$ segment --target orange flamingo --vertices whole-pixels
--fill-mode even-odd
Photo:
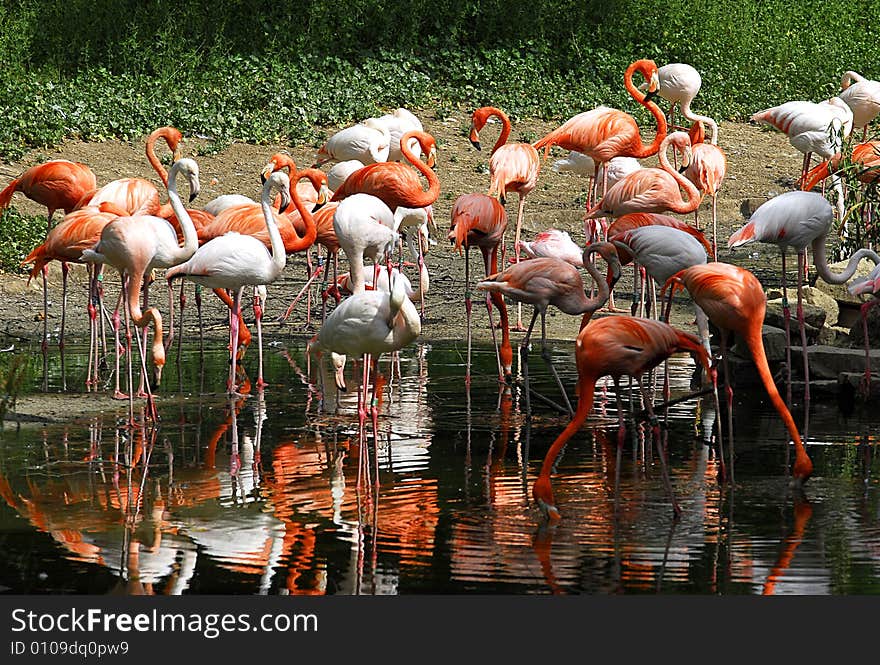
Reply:
[[[129,215],[152,215],[164,217],[172,213],[172,208],[161,205],[159,192],[153,183],[141,178],[124,178],[115,180],[96,190],[86,193],[79,202],[79,207],[90,205],[97,206],[104,202],[109,202],[127,211]],[[147,140],[145,149],[148,160],[166,187],[168,183],[168,173],[155,154],[155,144],[158,138],[163,138],[173,153],[173,160],[178,161],[181,133],[173,127],[162,127],[151,133]]]
[[[873,140],[861,143],[854,146],[852,150],[850,160],[855,164],[861,167],[856,176],[859,181],[865,184],[875,182],[880,174],[880,141]],[[811,191],[817,184],[837,171],[843,158],[842,153],[837,153],[829,159],[812,168],[799,183],[804,191]]]
[[[471,348],[471,312],[472,308],[469,275],[469,250],[472,245],[478,247],[483,254],[486,277],[498,273],[498,246],[502,243],[507,224],[507,216],[504,207],[494,198],[483,194],[473,193],[458,196],[451,211],[451,224],[448,237],[460,254],[464,248],[465,262],[465,300],[467,328],[467,356],[466,383],[470,386]],[[512,362],[512,349],[510,344],[507,308],[500,293],[493,292],[486,295],[486,305],[498,362],[499,380],[510,381]],[[501,323],[502,343],[499,349],[492,320],[492,302],[498,307]]]
[[[103,203],[99,208],[89,207],[71,212],[55,227],[49,232],[45,241],[37,247],[22,261],[21,265],[35,264],[30,273],[30,280],[38,274],[43,274],[43,390],[47,391],[48,311],[48,301],[45,266],[53,260],[61,260],[63,277],[61,330],[59,342],[62,360],[62,388],[66,390],[64,354],[64,335],[66,318],[68,262],[82,263],[82,252],[94,246],[99,239],[103,228],[117,216],[127,214],[108,203]],[[88,310],[90,321],[90,344],[89,367],[86,383],[87,387],[98,384],[97,313],[94,290],[90,295]],[[95,288],[90,266],[90,290]]]
[[[652,212],[659,213],[670,211],[680,214],[690,214],[700,205],[700,194],[696,186],[672,167],[665,152],[670,144],[683,153],[682,163],[685,167],[691,162],[691,145],[689,136],[682,132],[675,132],[665,137],[660,146],[659,159],[661,168],[645,168],[635,171],[614,185],[586,215],[584,219],[597,219],[607,216],[616,217],[635,212]],[[679,186],[687,193],[688,201],[683,199]]]
[[[717,260],[717,194],[726,175],[727,162],[725,153],[715,143],[705,143],[705,132],[701,121],[696,121],[689,132],[692,147],[691,160],[685,169],[684,176],[698,187],[702,196],[709,194],[712,198],[712,224],[713,230],[711,254],[713,260]],[[695,224],[699,230],[697,218],[698,209],[694,209],[694,216]]]
[[[628,375],[634,377],[642,390],[648,412],[656,431],[659,427],[650,405],[651,401],[642,382],[643,375],[677,352],[694,352],[706,370],[710,371],[709,357],[696,336],[681,331],[659,321],[630,317],[613,316],[591,321],[577,336],[575,353],[578,372],[578,405],[574,416],[566,428],[553,443],[545,456],[540,473],[533,487],[533,497],[547,518],[552,521],[560,520],[560,516],[553,497],[550,476],[557,457],[570,438],[579,431],[592,409],[596,381],[603,376],[611,375],[616,387],[620,430],[623,431],[623,412],[621,404],[619,381],[621,376]],[[668,492],[672,494],[658,434],[655,439]],[[673,507],[677,515],[679,509],[673,497]]]
[[[657,92],[659,85],[658,68],[652,60],[643,59],[632,63],[623,75],[626,89],[635,100],[647,108],[657,122],[657,131],[653,141],[649,145],[642,142],[638,125],[632,116],[622,111],[602,106],[575,116],[533,144],[536,149],[543,148],[547,157],[551,146],[558,145],[564,149],[577,151],[591,157],[595,163],[594,183],[600,166],[614,157],[625,156],[640,158],[649,157],[657,153],[667,132],[666,118],[660,108],[637,89],[632,80],[634,73],[638,71],[648,83],[648,93]],[[588,207],[594,202],[592,193],[587,202]],[[607,180],[603,186],[604,195]]]
[[[368,165],[352,173],[334,193],[332,201],[340,201],[354,193],[365,193],[373,195],[382,200],[392,211],[397,207],[420,208],[433,204],[438,198],[440,191],[440,181],[432,169],[436,156],[436,141],[429,133],[418,131],[409,131],[401,137],[401,152],[408,162],[427,178],[428,188],[424,191],[416,174],[407,165],[397,162],[382,162]],[[422,150],[427,156],[427,163],[416,157],[409,147],[410,139],[417,139]]]
[[[18,191],[47,208],[47,234],[51,228],[54,212],[58,209],[64,210],[65,214],[69,214],[79,207],[79,202],[87,192],[94,190],[96,186],[96,177],[89,167],[84,164],[65,160],[53,160],[29,168],[0,192],[0,211],[9,207],[13,194]]]
[[[583,314],[582,327],[588,322],[594,312],[607,302],[610,287],[620,276],[620,266],[614,245],[607,243],[595,243],[583,251],[583,265],[598,287],[597,295],[593,298],[588,297],[579,270],[568,262],[554,258],[537,258],[515,264],[477,284],[477,290],[503,294],[516,301],[532,304],[534,308],[532,319],[520,346],[520,355],[524,379],[524,389],[527,415],[531,417],[528,370],[528,354],[530,337],[539,313],[541,317],[541,333],[542,357],[549,368],[559,388],[570,416],[574,413],[566,391],[555,369],[546,341],[546,310],[552,304],[566,314]],[[593,252],[598,252],[607,262],[614,276],[611,284],[606,283],[591,260]]]
[[[728,334],[733,331],[745,341],[770,399],[780,416],[794,443],[796,456],[792,475],[795,482],[801,485],[810,477],[813,467],[789,410],[777,390],[768,365],[762,339],[762,329],[766,306],[766,297],[758,279],[750,271],[729,264],[716,262],[691,267],[673,276],[667,284],[681,284],[688,290],[695,302],[721,331],[721,345],[728,402],[728,425],[732,442],[732,391],[730,387],[726,350]]]
[[[498,196],[502,205],[506,204],[507,192],[516,192],[520,198],[516,221],[514,245],[516,263],[520,260],[519,243],[526,196],[535,188],[540,168],[540,160],[536,149],[529,143],[507,143],[511,130],[511,124],[507,114],[495,107],[487,106],[476,109],[472,115],[472,122],[469,139],[477,150],[481,150],[479,133],[485,126],[489,118],[494,116],[502,121],[502,129],[500,135],[492,150],[489,163],[490,175],[490,186],[487,195]],[[521,319],[521,304],[518,304],[516,330],[524,330]]]

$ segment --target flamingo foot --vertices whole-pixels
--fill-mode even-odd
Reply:
[[[128,399],[128,395],[118,390],[115,390],[112,399],[117,400],[126,400]]]

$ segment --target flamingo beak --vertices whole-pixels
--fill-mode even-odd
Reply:
[[[644,98],[643,103],[655,102],[655,101],[658,96],[659,89],[657,90],[650,91],[646,93]]]
[[[173,150],[172,157],[172,162],[174,162],[178,161],[181,157],[181,151],[179,145]]]
[[[163,367],[162,365],[155,365],[154,370],[153,386],[158,388],[161,384],[162,373]]]
[[[270,175],[274,172],[275,166],[274,162],[268,162],[264,167],[261,172],[261,184],[265,184],[266,181]]]

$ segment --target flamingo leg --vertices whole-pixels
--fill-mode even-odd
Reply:
[[[96,290],[99,313],[100,329],[100,338],[102,359],[105,359],[107,355],[107,347],[105,319],[103,314],[105,313],[104,302],[103,275],[103,264],[97,264],[95,277],[96,281]],[[97,377],[97,368],[96,370],[96,379]]]
[[[149,310],[149,295],[150,277],[148,273],[143,280],[143,311]],[[146,371],[141,373],[137,395],[139,398],[148,399],[148,394],[146,387]],[[148,330],[146,326],[141,331],[142,342],[137,342],[142,345],[146,349],[148,338]]]
[[[262,326],[263,310],[260,297],[255,286],[253,298],[253,309],[255,317],[257,331],[258,345],[258,370],[257,387],[261,392],[267,385],[263,378],[263,360],[262,337]]]
[[[310,275],[308,280],[301,289],[291,303],[285,312],[278,320],[279,323],[283,323],[288,319],[295,307],[302,298],[303,295],[308,293],[311,298],[311,292],[310,288],[315,280],[323,271],[323,266],[319,265]],[[306,326],[310,325],[309,321],[310,317],[307,312],[307,322]]]
[[[312,260],[310,249],[306,249],[306,254],[307,270],[309,277],[307,284],[308,287],[306,300],[307,304],[306,319],[305,328],[308,329],[311,325],[312,293],[311,286],[313,283],[316,275]]]
[[[243,287],[240,287],[235,290],[233,298],[233,307],[231,312],[230,325],[231,336],[230,353],[230,373],[227,387],[227,391],[230,396],[235,396],[237,393],[236,378],[237,353],[239,334],[239,318],[241,314],[240,303]]]
[[[48,266],[44,265],[41,270],[43,286],[43,339],[41,344],[41,348],[43,363],[43,376],[42,391],[47,393],[48,389],[48,289],[47,280]]]
[[[520,346],[520,357],[524,383],[524,392],[526,408],[526,417],[531,419],[531,407],[528,368],[529,340],[539,312],[538,308],[535,306],[530,324]]]
[[[612,377],[615,385],[615,392],[618,415],[618,423],[617,444],[615,473],[614,492],[614,506],[615,516],[619,515],[619,509],[620,499],[619,495],[620,479],[620,469],[622,461],[622,452],[625,440],[625,435],[626,429],[623,416],[623,407],[620,387],[619,382],[619,377]]]
[[[546,321],[545,323],[546,310],[541,310],[542,332],[542,357],[547,365],[554,378],[561,393],[570,418],[574,418],[574,411],[566,391],[553,363],[549,349],[546,343]]]
[[[173,314],[174,310],[173,295],[173,287],[171,283],[166,282],[166,285],[168,293],[168,301],[169,321],[168,325],[169,333],[167,337],[164,341],[164,345],[166,352],[170,349],[174,336],[174,319]]]
[[[97,314],[95,292],[94,272],[95,266],[91,264],[87,265],[88,277],[88,301],[87,310],[89,318],[89,355],[86,382],[86,388],[89,392],[92,386],[93,368],[96,373],[98,360],[97,353]]]
[[[178,337],[177,354],[177,363],[179,375],[180,371],[182,358],[182,346],[184,327],[184,314],[186,302],[185,287],[185,280],[181,280],[179,298],[180,311],[179,320],[180,333]],[[173,326],[172,328],[172,335],[173,333]]]
[[[61,261],[62,277],[62,312],[61,325],[58,345],[61,358],[61,368],[62,390],[67,391],[66,376],[65,342],[64,339],[66,323],[67,289],[69,268],[67,262]]]
[[[373,385],[372,396],[370,404],[370,412],[373,430],[373,438],[374,446],[373,450],[374,472],[374,486],[378,488],[379,484],[379,469],[378,465],[379,443],[378,416],[378,397],[379,375],[379,360],[380,356],[377,355],[375,362],[375,369],[373,379]],[[392,363],[391,370],[392,380],[394,374]]]
[[[808,409],[810,398],[810,385],[809,366],[805,325],[803,306],[803,268],[806,260],[805,251],[798,252],[798,282],[797,287],[798,291],[797,314],[800,330],[800,335],[802,348],[803,368],[805,386],[804,391],[804,399]]]
[[[880,299],[874,299],[867,302],[861,306],[860,311],[863,329],[865,350],[865,373],[862,383],[862,392],[865,397],[869,397],[871,393],[871,382],[872,378],[871,369],[871,362],[869,344],[869,338],[867,321],[867,317],[870,309],[880,303]]]
[[[128,427],[135,427],[133,399],[134,395],[133,377],[132,362],[131,358],[132,346],[131,344],[132,334],[130,326],[130,315],[126,293],[128,288],[127,279],[123,272],[122,277],[123,281],[121,295],[121,300],[124,308],[124,312],[126,332],[126,348],[127,364],[128,386],[129,418]]]
[[[717,193],[713,192],[712,195],[712,223],[713,227],[712,244],[712,261],[718,261],[717,254]]]
[[[466,386],[470,387],[471,379],[472,341],[472,303],[470,287],[469,270],[469,248],[465,248],[465,298],[466,320],[467,355],[466,364],[466,376],[465,378]],[[499,372],[500,370],[500,356],[499,358]]]
[[[195,295],[194,295],[197,311],[197,315],[199,334],[199,340],[200,356],[203,356],[204,352],[204,342],[202,310],[202,300],[201,293],[202,289],[201,285],[197,283],[195,287]]]
[[[786,266],[786,254],[783,248],[782,257],[782,299],[784,326],[786,341],[786,401],[790,408],[792,402],[791,379],[791,346],[790,325],[791,313],[787,293]]]
[[[422,275],[424,266],[424,252],[422,242],[423,240],[420,232],[417,237],[418,241],[419,256],[418,258],[419,280],[420,302],[420,317],[422,322],[424,322],[426,318],[425,311],[425,293]]]
[[[520,193],[519,198],[519,202],[515,232],[514,251],[515,263],[520,263],[520,245],[521,227],[523,219],[525,200],[524,196]],[[517,319],[514,330],[524,332],[525,328],[522,322],[522,304],[517,301]]]

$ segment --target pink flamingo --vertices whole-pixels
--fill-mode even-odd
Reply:
[[[665,464],[665,454],[660,445],[659,425],[651,407],[651,401],[641,377],[675,353],[689,351],[696,354],[707,372],[711,372],[709,357],[697,338],[661,322],[631,317],[611,316],[592,321],[580,331],[575,344],[575,350],[578,373],[578,405],[572,420],[551,446],[544,459],[539,476],[533,485],[532,496],[548,520],[559,521],[560,515],[554,500],[550,479],[557,457],[570,439],[579,431],[592,409],[596,381],[609,374],[615,383],[618,406],[620,442],[624,431],[623,412],[619,382],[621,376],[627,375],[635,378],[639,385],[653,426],[665,484],[673,502],[673,509],[677,515],[680,511],[674,497]]]
[[[668,161],[666,150],[670,144],[684,154],[682,163],[685,167],[690,162],[691,150],[690,138],[684,132],[676,132],[665,137],[660,146],[659,159],[661,168],[644,168],[632,173],[612,187],[593,208],[588,211],[584,219],[596,219],[607,216],[616,217],[635,212],[652,212],[659,213],[670,211],[680,214],[689,214],[699,206],[700,200],[699,192],[694,184],[674,169]],[[687,202],[683,198],[679,186],[688,194]]]
[[[472,115],[472,122],[469,139],[472,144],[477,150],[481,150],[479,133],[485,126],[490,117],[497,117],[502,123],[501,133],[492,150],[489,163],[490,179],[489,196],[497,196],[502,204],[506,204],[507,192],[515,192],[520,196],[514,236],[515,258],[519,263],[519,246],[522,223],[524,216],[525,197],[535,188],[540,169],[540,161],[536,148],[530,144],[521,142],[507,143],[511,130],[511,124],[507,114],[495,107],[487,106],[476,109]],[[521,304],[517,304],[516,330],[524,330],[521,318]]]
[[[792,473],[795,483],[802,484],[811,476],[813,467],[789,410],[781,398],[773,380],[767,361],[762,338],[762,328],[765,316],[766,297],[759,281],[751,272],[740,267],[724,263],[715,262],[689,268],[672,277],[670,282],[683,285],[691,295],[694,301],[721,331],[721,347],[728,400],[728,427],[732,443],[732,399],[727,362],[727,341],[730,332],[734,332],[744,340],[751,354],[765,388],[774,406],[784,423],[794,444],[796,457]]]
[[[598,167],[615,157],[625,156],[639,158],[651,156],[657,153],[667,132],[667,123],[663,113],[656,104],[636,88],[632,80],[634,73],[639,72],[648,83],[648,92],[656,92],[659,85],[658,70],[654,61],[643,59],[632,63],[624,73],[625,88],[633,98],[648,109],[657,122],[657,131],[653,141],[649,145],[642,142],[638,125],[631,115],[618,110],[602,106],[575,116],[533,144],[536,149],[544,149],[546,158],[552,145],[558,145],[564,149],[577,151],[591,157],[595,164],[594,182],[597,188]],[[597,197],[591,192],[587,202],[588,209]],[[607,190],[607,180],[603,185],[603,195]]]
[[[273,190],[282,194],[282,211],[290,202],[290,180],[286,174],[280,171],[269,176],[263,186],[261,204],[265,223],[271,241],[271,252],[267,251],[265,245],[255,237],[230,232],[206,242],[192,256],[189,260],[166,271],[166,279],[170,282],[176,278],[184,278],[212,289],[229,289],[233,291],[233,306],[230,318],[230,370],[226,391],[231,395],[236,393],[236,366],[241,295],[244,286],[258,286],[272,283],[279,277],[286,264],[286,253],[275,219],[271,203]],[[260,382],[262,379],[262,353],[260,353]]]
[[[472,245],[478,247],[483,255],[486,278],[498,272],[498,246],[502,243],[507,224],[506,211],[497,199],[484,194],[474,193],[459,196],[452,207],[450,229],[447,236],[459,253],[465,252],[465,295],[467,346],[466,384],[470,386],[471,348],[471,296],[469,274],[469,250]],[[507,308],[500,293],[490,292],[485,300],[495,348],[500,381],[509,382],[511,377],[512,349],[510,344]],[[502,342],[499,348],[492,319],[492,302],[498,307],[501,324]]]
[[[702,122],[698,120],[693,126],[690,133],[692,149],[690,162],[686,167],[684,173],[685,177],[698,187],[702,196],[710,195],[712,199],[712,249],[711,253],[713,260],[717,260],[717,194],[726,175],[727,162],[725,153],[714,143],[705,143]],[[695,225],[699,228],[697,217],[698,209],[694,209]]]
[[[39,273],[43,275],[43,341],[41,346],[43,357],[43,391],[48,390],[48,299],[45,266],[53,260],[61,260],[63,277],[61,330],[59,345],[61,355],[62,389],[66,391],[66,377],[64,355],[64,335],[66,319],[68,262],[83,263],[82,255],[85,250],[93,247],[98,240],[104,227],[117,216],[128,214],[109,203],[102,203],[99,208],[89,207],[77,210],[65,215],[64,219],[48,233],[46,240],[28,255],[21,264],[35,263],[30,273],[31,280]],[[90,324],[90,350],[86,386],[98,385],[98,353],[97,308],[100,304],[96,297],[97,280],[93,280],[90,266],[90,295],[88,309]],[[95,266],[95,274],[101,269]]]
[[[570,416],[574,414],[566,391],[555,369],[546,341],[546,327],[545,320],[547,308],[552,304],[566,314],[583,315],[582,328],[594,313],[607,301],[611,286],[620,276],[620,265],[614,246],[609,243],[596,243],[583,250],[582,263],[598,287],[597,295],[593,298],[588,297],[578,269],[569,263],[557,258],[538,258],[515,264],[477,284],[478,290],[502,294],[518,302],[532,304],[534,308],[532,319],[520,346],[520,354],[523,371],[527,415],[531,416],[528,370],[529,340],[539,313],[541,317],[541,355],[551,372],[563,397]],[[591,260],[591,254],[597,251],[608,263],[614,277],[610,285],[605,281]]]
[[[129,319],[142,329],[152,320],[154,327],[153,358],[155,369],[155,385],[159,386],[165,359],[161,313],[152,306],[142,313],[139,301],[142,284],[147,274],[153,269],[174,266],[191,256],[198,246],[197,233],[177,193],[176,177],[181,173],[188,178],[191,201],[199,193],[198,166],[193,160],[184,158],[175,162],[169,175],[168,196],[177,218],[181,221],[185,235],[184,245],[180,247],[173,227],[164,219],[147,215],[119,217],[107,224],[102,231],[100,240],[91,250],[83,251],[83,259],[89,262],[107,263],[117,268],[123,280],[123,294],[127,296],[126,331]],[[129,418],[133,422],[133,396],[130,333],[128,332]],[[150,415],[155,419],[158,415],[150,391],[149,382],[145,382]],[[144,379],[146,374],[145,349],[140,348]]]
[[[880,82],[868,79],[853,71],[847,71],[843,76],[841,82],[841,91],[838,96],[851,108],[853,115],[853,128],[863,128],[863,141],[867,139],[867,126],[880,112]]]
[[[64,160],[50,160],[50,161],[31,167],[9,183],[0,193],[0,212],[10,206],[12,195],[17,191],[47,208],[47,234],[51,228],[53,215],[57,209],[63,209],[66,215],[81,207],[79,203],[85,194],[96,188],[96,177],[89,167],[81,163]]]
[[[656,95],[670,102],[669,121],[670,126],[674,126],[674,110],[677,103],[680,107],[682,115],[692,122],[703,122],[712,128],[712,144],[717,145],[718,125],[711,117],[696,114],[691,110],[690,106],[700,89],[703,82],[699,73],[692,65],[684,63],[672,63],[659,67],[658,72],[659,88],[653,93],[649,93],[646,97],[650,100]]]

